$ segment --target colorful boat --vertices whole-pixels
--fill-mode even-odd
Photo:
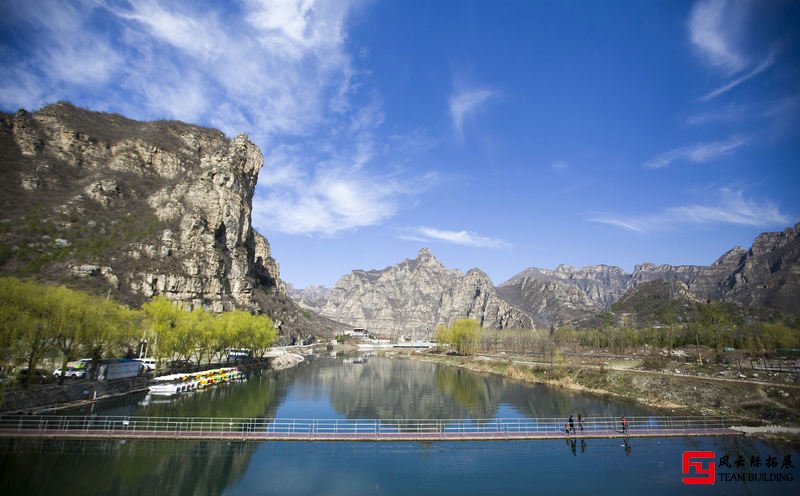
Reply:
[[[245,379],[245,375],[235,367],[227,367],[191,373],[181,373],[162,376],[157,377],[153,380],[154,384],[149,387],[149,393],[156,395],[174,395],[199,389],[216,384],[241,381]]]

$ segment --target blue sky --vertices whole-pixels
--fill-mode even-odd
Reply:
[[[231,137],[243,132],[261,147],[265,160],[254,202],[253,224],[269,239],[285,280],[297,286],[331,284],[354,268],[381,268],[410,257],[425,245],[450,268],[481,267],[498,284],[527,267],[553,268],[557,265],[614,264],[631,271],[635,263],[709,264],[733,245],[748,246],[761,231],[780,230],[800,220],[800,1],[424,1],[302,0],[219,2],[102,1],[1,1],[0,38],[0,109],[34,109],[59,100],[144,120],[175,119],[219,128]]]

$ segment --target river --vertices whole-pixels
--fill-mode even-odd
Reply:
[[[0,440],[0,491],[4,494],[350,494],[617,494],[621,491],[646,492],[651,495],[683,493],[754,494],[799,494],[800,456],[797,445],[739,437],[657,439],[618,439],[458,442],[314,442],[110,441]],[[437,364],[402,359],[372,358],[365,364],[346,363],[342,358],[318,357],[290,370],[254,372],[246,383],[223,385],[170,399],[135,396],[97,404],[68,414],[353,419],[476,419],[526,417],[609,416],[662,415],[666,413],[620,400],[539,385],[526,384]],[[683,485],[680,460],[684,451],[711,451],[717,466],[716,485]]]

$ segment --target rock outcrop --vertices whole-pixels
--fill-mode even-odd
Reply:
[[[723,299],[744,306],[768,308],[780,313],[796,315],[800,314],[800,223],[781,232],[764,233],[758,236],[749,250],[742,254],[736,269],[725,277],[721,284],[724,291]]]
[[[618,267],[601,265],[576,268],[563,265],[554,270],[529,268],[499,286],[498,291],[503,298],[534,317],[546,322],[559,323],[576,322],[592,314],[606,310],[624,297],[627,301],[625,308],[630,312],[634,306],[631,302],[648,301],[649,296],[659,291],[666,294],[681,294],[681,301],[719,301],[731,303],[741,307],[756,308],[767,314],[797,315],[800,309],[800,224],[781,232],[765,233],[758,236],[749,250],[738,247],[731,249],[709,266],[682,265],[678,266],[647,263],[636,265],[631,275]],[[649,284],[655,282],[675,283],[667,285]],[[633,294],[640,290],[647,292],[640,296]]]
[[[499,294],[505,299],[519,308],[546,322],[561,323],[571,321],[603,310],[622,297],[626,291],[630,276],[619,267],[603,265],[589,266],[578,269],[567,265],[560,265],[554,270],[530,268],[518,274],[498,287]]]
[[[314,288],[311,296],[295,289],[293,295],[301,305],[331,319],[367,329],[374,333],[391,336],[405,335],[420,338],[429,337],[438,324],[449,324],[459,318],[474,318],[488,328],[532,328],[532,319],[500,298],[488,276],[476,268],[464,274],[457,270],[449,270],[424,247],[414,259],[407,259],[396,265],[380,270],[356,270],[341,278],[329,292]]]
[[[173,121],[137,122],[115,114],[91,112],[61,102],[32,113],[21,110],[13,115],[0,115],[1,198],[0,265],[5,272],[33,274],[116,297],[134,305],[160,293],[188,308],[200,306],[215,312],[238,308],[269,313],[280,327],[299,335],[312,333],[311,323],[302,319],[284,293],[285,289],[267,240],[251,227],[251,203],[259,171],[263,163],[261,152],[244,134],[230,140],[218,131]],[[265,302],[286,300],[279,310]]]

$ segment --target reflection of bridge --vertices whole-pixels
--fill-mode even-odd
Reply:
[[[363,419],[289,419],[88,416],[0,416],[0,438],[107,439],[121,438],[130,439],[232,440],[251,441],[282,440],[321,441],[346,441],[523,440],[569,438],[669,437],[741,435],[741,431],[731,427],[724,417],[627,417],[627,431],[623,433],[619,418],[605,417],[584,419],[583,428],[576,421],[574,433],[565,433],[565,418],[458,419],[375,420]]]

